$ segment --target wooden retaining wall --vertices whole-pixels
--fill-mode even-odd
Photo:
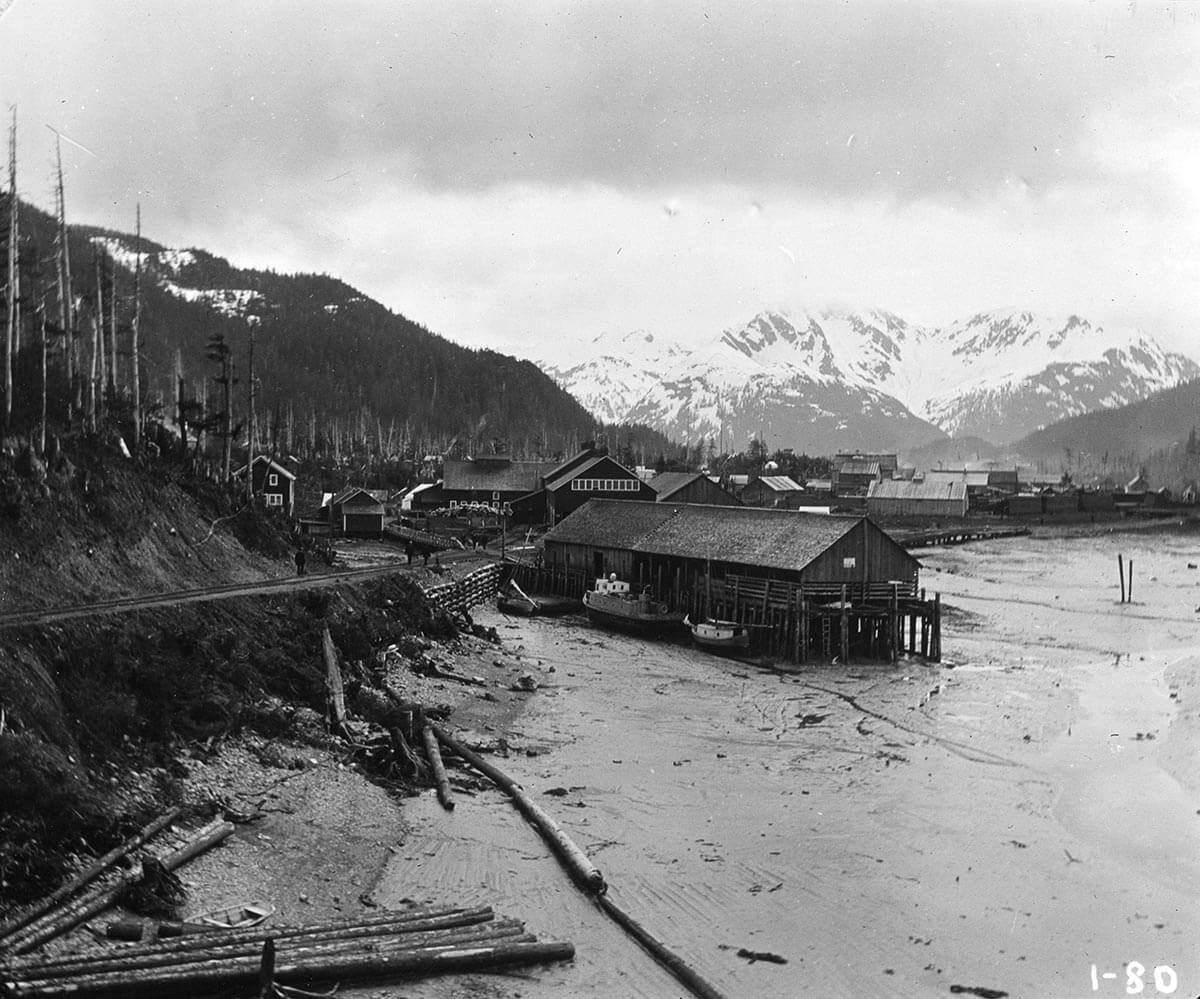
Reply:
[[[752,652],[798,663],[865,660],[895,661],[902,655],[918,655],[933,662],[941,659],[941,603],[938,594],[931,601],[913,585],[899,583],[839,584],[806,584],[733,575],[722,580],[684,579],[678,574],[654,589],[657,597],[676,611],[686,611],[694,620],[709,616],[750,625],[754,630]],[[515,580],[526,591],[581,599],[594,580],[581,570],[522,564],[516,567]]]
[[[424,595],[429,602],[451,613],[461,613],[478,604],[495,597],[499,589],[500,581],[507,569],[500,563],[492,563],[472,572],[461,579],[438,584],[423,589]]]

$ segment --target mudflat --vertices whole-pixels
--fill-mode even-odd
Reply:
[[[1166,531],[1010,539],[922,553],[924,584],[947,602],[944,662],[831,665],[778,675],[706,655],[684,645],[643,641],[592,629],[581,621],[493,620],[508,643],[542,665],[542,685],[508,733],[509,758],[496,761],[540,800],[604,871],[615,899],[729,996],[989,994],[1020,996],[1119,995],[1140,980],[1145,994],[1196,994],[1200,986],[1200,677],[1200,535]],[[498,988],[500,996],[678,996],[682,989],[583,898],[502,796],[482,791],[447,817],[429,797],[405,807],[415,833],[389,862],[374,892],[381,902],[414,892],[485,901],[526,920],[533,932],[575,941],[577,961]],[[1120,603],[1116,554],[1134,562],[1134,601]],[[405,994],[452,996],[454,984],[429,982]],[[738,957],[739,950],[777,955],[788,963]]]

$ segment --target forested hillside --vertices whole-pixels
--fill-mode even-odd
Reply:
[[[212,359],[214,343],[224,342],[233,360],[232,422],[246,425],[251,336],[253,332],[258,441],[298,449],[337,450],[368,439],[413,453],[427,447],[443,449],[453,443],[464,450],[510,447],[518,452],[555,454],[592,435],[596,420],[532,363],[489,351],[463,348],[384,307],[330,276],[240,269],[202,250],[174,251],[143,237],[141,244],[140,380],[144,407],[159,404],[162,417],[175,418],[180,384],[184,400],[206,401],[209,412],[222,406],[219,369]],[[118,327],[118,391],[130,378],[129,348],[139,244],[134,236],[87,227],[70,227],[72,325],[78,376],[86,380],[98,311],[106,333]],[[21,212],[21,355],[16,366],[14,429],[35,424],[40,406],[40,302],[46,302],[51,398],[62,391],[65,352],[55,259],[55,219],[24,203]]]

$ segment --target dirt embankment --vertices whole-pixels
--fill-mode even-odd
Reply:
[[[344,667],[350,708],[368,716],[387,677],[375,651],[394,645],[388,665],[406,695],[432,699],[439,691],[415,675],[458,638],[454,621],[428,607],[415,580],[399,575],[367,583],[73,620],[49,627],[0,630],[0,886],[0,909],[21,904],[59,881],[66,870],[115,844],[152,813],[188,796],[188,775],[235,735],[269,768],[304,765],[304,746],[328,746],[321,715],[325,698],[320,632],[328,625]],[[290,574],[288,535],[266,514],[240,510],[240,500],[204,483],[191,482],[171,464],[140,466],[123,458],[93,456],[83,460],[62,457],[46,466],[30,458],[0,458],[0,592],[4,609],[61,606],[110,597]]]

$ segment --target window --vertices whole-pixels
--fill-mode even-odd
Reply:
[[[276,493],[265,493],[266,505],[269,507],[283,505],[283,495]]]
[[[268,476],[268,484],[273,486],[278,485],[278,475],[273,473]]]
[[[637,492],[640,488],[640,481],[636,479],[605,479],[581,478],[572,481],[572,491],[601,492]]]

